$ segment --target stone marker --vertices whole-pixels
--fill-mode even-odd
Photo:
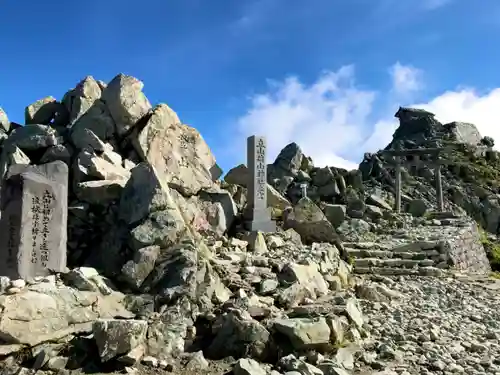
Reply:
[[[249,172],[249,180],[247,186],[247,208],[245,214],[247,229],[251,231],[272,232],[276,232],[276,226],[275,222],[271,220],[271,216],[270,211],[267,206],[267,175],[266,152],[266,143],[264,137],[250,136],[247,140],[247,164]]]
[[[0,208],[2,212],[0,220],[0,275],[15,278],[28,278],[48,275],[52,271],[64,271],[66,267],[67,217],[68,167],[63,161],[56,161],[47,164],[35,166],[29,165],[12,165],[8,170],[2,188]]]

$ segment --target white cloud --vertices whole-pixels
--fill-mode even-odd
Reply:
[[[269,92],[255,96],[251,100],[251,105],[247,113],[238,119],[238,134],[241,146],[245,137],[255,134],[265,136],[268,143],[268,162],[272,161],[287,143],[297,142],[306,155],[311,156],[316,166],[330,165],[350,169],[357,168],[364,152],[374,152],[386,146],[391,140],[394,132],[398,125],[394,115],[403,98],[408,99],[407,94],[418,90],[423,87],[421,80],[422,72],[415,68],[397,63],[390,69],[393,86],[390,92],[379,92],[359,88],[355,83],[354,66],[344,66],[336,72],[326,72],[310,85],[304,84],[295,76],[281,82],[271,81],[269,87]],[[500,128],[497,124],[497,109],[500,105],[500,88],[492,90],[482,95],[471,89],[461,89],[449,91],[420,104],[409,105],[430,110],[442,122],[460,121],[475,123],[482,135],[492,136],[500,145]],[[376,98],[383,98],[387,101],[381,104],[386,110],[380,116],[375,105]]]
[[[422,89],[422,71],[412,66],[408,65],[402,65],[400,62],[396,62],[389,70],[392,80],[392,87],[395,92],[399,94],[405,94],[417,91]]]
[[[454,121],[474,123],[483,136],[487,135],[495,139],[496,143],[500,145],[500,128],[498,124],[498,109],[500,106],[500,88],[496,88],[486,92],[482,95],[472,88],[465,88],[454,91],[448,91],[433,99],[425,103],[414,105],[436,114],[436,118],[443,123],[448,123]]]
[[[282,82],[271,82],[271,92],[253,97],[251,109],[238,122],[240,133],[246,136],[253,134],[266,136],[269,150],[269,158],[274,158],[285,145],[293,141],[297,142],[306,154],[310,155],[317,165],[333,164],[351,169],[357,167],[357,163],[342,156],[350,154],[353,146],[361,146],[364,135],[363,126],[368,124],[367,120],[372,110],[372,104],[375,97],[374,92],[356,88],[354,84],[354,68],[350,66],[344,66],[336,72],[326,72],[315,82],[308,86],[303,84],[295,77],[289,78]]]

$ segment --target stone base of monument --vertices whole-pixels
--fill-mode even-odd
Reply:
[[[276,223],[271,219],[271,215],[270,210],[266,208],[267,209],[253,209],[247,210],[244,216],[245,218],[245,228],[250,231],[259,231],[265,233],[271,233],[276,232],[277,228]]]
[[[276,232],[277,228],[277,227],[275,222],[271,220],[267,221],[249,221],[245,222],[245,226],[247,230],[254,232],[255,231],[259,231],[265,233],[272,233]]]

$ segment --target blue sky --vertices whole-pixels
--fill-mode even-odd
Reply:
[[[144,91],[153,104],[165,101],[178,113],[182,121],[199,129],[225,171],[245,159],[245,136],[255,133],[267,135],[271,160],[289,141],[295,141],[319,164],[331,164],[351,167],[360,161],[364,152],[382,148],[389,141],[395,126],[393,117],[398,105],[418,104],[432,110],[444,122],[455,120],[474,122],[483,134],[491,135],[500,142],[500,131],[494,111],[500,104],[500,21],[500,1],[494,0],[159,0],[128,1],[106,0],[32,2],[5,0],[0,4],[0,49],[0,105],[14,122],[23,122],[24,107],[37,99],[50,95],[59,98],[87,74],[106,81],[121,72],[135,76],[145,83]]]

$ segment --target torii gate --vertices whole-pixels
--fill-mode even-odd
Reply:
[[[395,209],[397,213],[401,212],[401,166],[410,167],[426,165],[434,168],[434,174],[436,182],[436,192],[439,212],[444,212],[444,201],[442,185],[441,170],[441,165],[447,164],[446,161],[440,160],[439,157],[441,153],[446,151],[446,148],[423,148],[421,149],[411,149],[389,150],[385,150],[381,152],[384,155],[394,157],[395,167],[395,191],[396,189],[395,196],[396,196]],[[430,155],[432,160],[429,162],[420,160],[421,155]],[[412,156],[414,160],[402,162],[401,157],[407,158],[405,157]]]

